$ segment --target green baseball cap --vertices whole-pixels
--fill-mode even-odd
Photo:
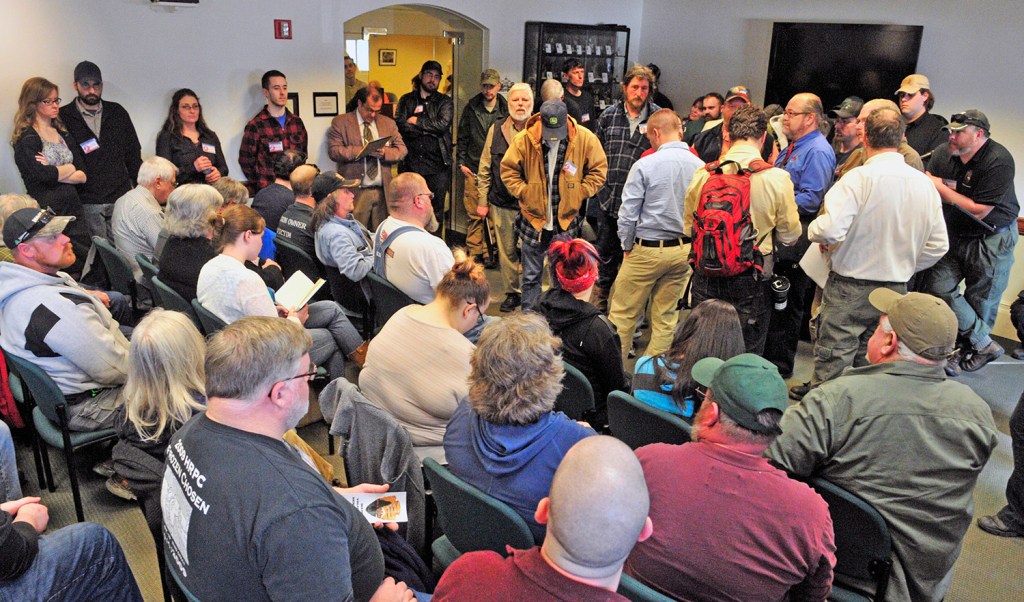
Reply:
[[[786,386],[775,365],[755,354],[745,353],[724,361],[718,358],[705,358],[696,362],[690,373],[696,381],[712,390],[714,400],[727,415],[740,425],[754,432],[766,434],[782,434],[779,427],[768,428],[758,422],[756,415],[765,409],[775,409],[784,412],[788,406]]]

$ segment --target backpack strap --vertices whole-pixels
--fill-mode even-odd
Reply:
[[[410,231],[419,229],[413,226],[402,226],[389,233],[385,239],[381,240],[381,234],[382,230],[378,230],[374,237],[374,258],[373,271],[382,278],[386,278],[386,267],[385,263],[386,253],[389,248],[400,235]]]
[[[761,159],[756,159],[751,161],[747,169],[749,171],[753,174],[761,172],[774,167],[773,165]]]

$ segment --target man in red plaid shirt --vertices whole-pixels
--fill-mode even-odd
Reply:
[[[267,101],[263,109],[246,124],[240,146],[238,162],[247,180],[250,193],[254,194],[274,181],[274,162],[281,152],[288,149],[295,149],[307,153],[308,136],[302,120],[286,108],[288,97],[287,79],[281,71],[272,70],[264,74],[261,81],[262,92]]]

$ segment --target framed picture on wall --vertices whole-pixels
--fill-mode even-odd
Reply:
[[[296,92],[290,92],[288,95],[287,108],[291,113],[297,116],[300,116],[299,107],[299,94]]]
[[[338,115],[339,109],[339,96],[337,92],[313,92],[314,117],[321,117],[334,116]]]
[[[397,49],[379,49],[378,54],[378,64],[381,66],[395,66],[397,62]]]

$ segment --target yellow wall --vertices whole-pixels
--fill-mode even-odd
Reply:
[[[378,36],[370,36],[370,67],[367,81],[379,80],[386,92],[394,93],[399,97],[412,90],[411,80],[419,71],[425,61],[433,59],[440,63],[444,71],[442,75],[442,85],[438,87],[444,90],[443,79],[451,73],[452,50],[449,40],[442,37],[426,36],[394,35]],[[395,49],[397,53],[395,66],[379,66],[379,49]]]

